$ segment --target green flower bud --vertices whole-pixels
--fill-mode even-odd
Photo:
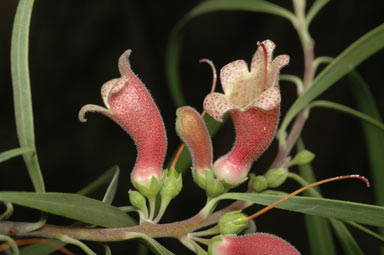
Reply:
[[[229,234],[237,234],[239,233],[246,228],[248,224],[247,221],[247,216],[240,211],[235,211],[227,213],[221,217],[218,224],[220,231],[220,233],[224,235]]]
[[[308,164],[315,158],[315,154],[310,151],[306,150],[302,150],[293,158],[289,164],[289,166],[296,165],[303,165]]]
[[[130,203],[135,207],[140,210],[144,210],[142,209],[146,208],[146,200],[145,198],[140,192],[132,190],[130,190],[128,191]]]
[[[226,190],[223,184],[220,180],[216,179],[213,179],[208,182],[207,183],[206,188],[206,192],[209,197],[216,197],[224,193]]]
[[[268,182],[265,176],[255,176],[253,179],[252,187],[256,193],[259,193],[268,188]]]
[[[163,198],[167,197],[170,200],[177,196],[180,192],[182,188],[182,175],[179,173],[174,169],[169,169],[171,170],[166,170],[164,176],[164,182],[161,189],[160,194]]]
[[[149,186],[149,188],[136,182],[134,184],[138,191],[145,196],[149,198],[154,197],[158,194],[162,186],[162,182],[153,176],[152,177],[151,182]]]
[[[288,174],[288,170],[285,168],[274,168],[269,170],[268,170],[266,174],[265,175],[269,187],[274,188],[278,187],[282,184],[284,183],[287,178]]]

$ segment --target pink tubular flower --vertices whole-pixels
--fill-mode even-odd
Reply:
[[[131,174],[131,180],[133,185],[137,188],[140,186],[149,189],[154,178],[160,183],[162,176],[163,163],[166,151],[167,142],[164,125],[160,114],[152,98],[144,85],[131,69],[129,58],[131,50],[127,50],[120,56],[118,64],[121,77],[107,82],[101,87],[101,94],[106,108],[95,105],[87,105],[83,106],[79,113],[79,117],[80,121],[85,122],[86,120],[84,116],[86,112],[99,112],[109,117],[117,123],[133,138],[138,150],[138,155],[134,169]]]
[[[177,109],[177,113],[176,129],[180,137],[190,150],[193,158],[193,167],[197,169],[201,174],[204,174],[204,169],[211,169],[212,159],[212,146],[210,137],[206,126],[203,120],[198,112],[191,107],[185,106]]]
[[[242,60],[235,61],[228,64],[221,69],[220,76],[224,94],[218,93],[212,93],[207,96],[204,101],[204,108],[208,114],[218,121],[222,121],[222,116],[229,110],[235,127],[236,135],[235,143],[230,152],[217,160],[214,164],[214,171],[217,177],[225,182],[231,187],[238,185],[245,180],[252,164],[264,151],[269,145],[275,133],[279,118],[280,110],[280,92],[278,84],[278,78],[280,69],[289,63],[289,56],[285,55],[277,56],[272,62],[272,55],[275,45],[272,41],[266,40],[260,43],[251,63],[250,72],[246,62]]]
[[[265,233],[256,233],[242,236],[228,235],[214,237],[209,246],[209,255],[237,255],[241,254],[254,255],[300,255],[300,253],[290,244],[286,241],[274,235]]]

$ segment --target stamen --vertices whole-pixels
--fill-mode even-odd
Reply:
[[[215,91],[217,80],[217,72],[215,66],[212,61],[211,61],[208,59],[202,59],[201,58],[200,63],[205,63],[209,64],[212,70],[213,78],[212,82],[211,91],[210,93],[212,93]],[[177,162],[185,146],[183,143],[179,148],[174,158],[170,167],[170,169],[175,169]],[[201,116],[203,119],[206,114],[206,112],[205,109],[201,114]]]
[[[248,221],[253,219],[261,215],[275,207],[285,201],[291,197],[296,195],[312,187],[318,186],[324,183],[346,179],[355,178],[359,179],[365,182],[366,186],[370,188],[370,184],[367,178],[364,177],[359,175],[347,175],[345,176],[339,176],[330,178],[313,183],[299,189],[293,192],[279,200],[264,208],[256,213],[252,215],[247,218]]]
[[[268,63],[268,53],[265,45],[261,42],[257,42],[257,45],[262,47],[264,55],[264,80],[262,88],[262,92],[263,91],[266,89],[267,79],[268,70],[267,72]]]

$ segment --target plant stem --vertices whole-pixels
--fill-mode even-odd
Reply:
[[[293,24],[299,36],[302,45],[304,57],[304,64],[303,87],[303,92],[298,94],[299,97],[308,89],[313,80],[315,72],[314,53],[314,41],[311,37],[308,31],[307,23],[305,21],[305,1],[301,0],[293,0],[294,9],[296,18]],[[293,124],[290,132],[286,141],[282,141],[285,139],[280,138],[279,145],[279,150],[277,156],[269,168],[285,167],[288,161],[287,157],[290,153],[300,134],[308,117],[308,109],[304,108],[297,116]]]

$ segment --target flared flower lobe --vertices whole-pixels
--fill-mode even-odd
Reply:
[[[87,121],[84,117],[85,113],[89,111],[95,111],[103,114],[109,117],[121,126],[133,139],[138,149],[138,155],[134,169],[131,175],[131,179],[134,186],[141,185],[148,188],[150,185],[153,177],[160,181],[162,177],[162,170],[167,144],[165,129],[161,116],[152,98],[142,82],[132,71],[129,61],[131,50],[128,50],[120,57],[118,66],[120,71],[121,77],[107,82],[102,86],[101,93],[106,108],[93,105],[86,105],[80,111],[79,118],[82,122]]]
[[[242,60],[235,61],[228,64],[221,69],[220,76],[224,94],[218,93],[212,93],[207,96],[204,101],[204,108],[216,121],[221,121],[224,114],[229,111],[231,115],[235,128],[236,136],[235,144],[230,152],[217,160],[214,164],[214,170],[217,177],[223,180],[231,186],[235,186],[242,182],[246,177],[252,164],[264,151],[269,145],[275,133],[279,119],[281,98],[278,83],[279,72],[282,67],[288,64],[290,58],[286,55],[281,55],[272,60],[272,55],[275,45],[272,41],[267,40],[257,44],[260,45],[252,59],[250,71],[246,62]]]

